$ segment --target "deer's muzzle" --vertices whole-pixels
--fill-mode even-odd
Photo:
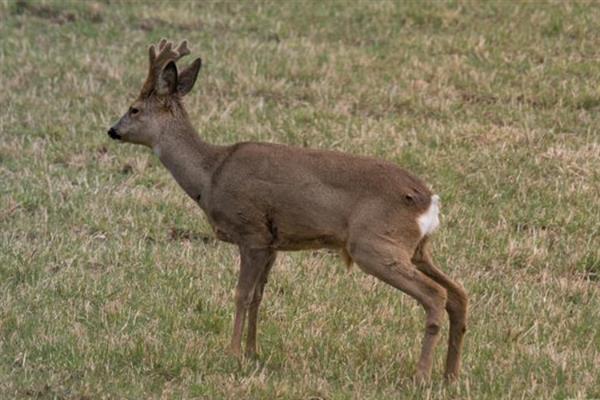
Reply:
[[[116,130],[112,127],[108,130],[107,134],[108,134],[110,138],[117,140],[120,140],[121,138],[121,137]]]

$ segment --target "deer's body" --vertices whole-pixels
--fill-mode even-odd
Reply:
[[[275,250],[296,250],[327,247],[344,249],[352,226],[363,218],[383,217],[390,226],[390,234],[415,238],[418,242],[423,235],[412,214],[416,212],[423,215],[430,204],[431,192],[420,180],[391,163],[366,157],[353,156],[337,152],[299,148],[275,144],[247,142],[228,146],[213,146],[190,138],[185,146],[174,146],[172,153],[167,146],[155,146],[159,157],[191,198],[197,201],[206,214],[219,239],[239,245],[271,248]],[[400,233],[393,225],[408,231]]]
[[[218,238],[237,245],[241,255],[241,268],[236,294],[236,308],[231,349],[234,354],[240,354],[242,334],[247,317],[248,321],[246,352],[253,355],[256,350],[256,330],[258,310],[267,278],[278,251],[324,248],[339,249],[347,263],[355,261],[364,271],[409,294],[422,304],[427,314],[425,335],[417,370],[418,379],[427,379],[430,374],[433,354],[445,308],[451,318],[446,376],[453,379],[458,374],[463,335],[465,330],[467,299],[464,290],[433,265],[428,238],[438,225],[438,199],[421,180],[390,162],[331,151],[300,148],[266,143],[240,143],[230,146],[213,146],[201,140],[189,121],[180,99],[194,84],[200,65],[199,59],[178,75],[173,61],[188,51],[184,42],[174,53],[166,42],[161,42],[159,56],[151,47],[149,76],[140,96],[128,113],[108,132],[111,137],[151,147],[187,194],[203,209]]]

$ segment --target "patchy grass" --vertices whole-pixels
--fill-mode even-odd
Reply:
[[[305,399],[464,398],[600,398],[600,296],[600,137],[600,30],[600,9],[596,3],[429,2],[223,2],[100,2],[0,0],[0,327],[0,393],[8,398],[270,398]],[[215,241],[201,212],[186,198],[152,154],[142,148],[110,144],[104,131],[120,116],[139,89],[145,73],[147,45],[163,36],[178,40],[186,37],[205,63],[197,88],[186,102],[202,137],[213,143],[262,140],[372,155],[398,162],[427,179],[443,199],[443,223],[435,243],[438,262],[466,286],[472,302],[461,380],[451,388],[442,385],[443,344],[437,350],[432,384],[420,388],[411,382],[423,327],[423,312],[412,299],[355,270],[349,275],[335,256],[327,252],[285,253],[279,258],[266,293],[260,328],[261,359],[239,364],[224,354],[232,323],[232,300],[238,260],[235,248]]]

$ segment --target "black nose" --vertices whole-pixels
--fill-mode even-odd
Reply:
[[[107,133],[112,139],[119,140],[121,139],[121,137],[114,128],[111,127],[108,131]]]

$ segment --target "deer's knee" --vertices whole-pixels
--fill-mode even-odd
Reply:
[[[237,307],[241,307],[246,309],[249,308],[249,307],[253,300],[253,295],[254,294],[249,291],[245,291],[238,288],[235,293],[234,299],[236,306]]]
[[[435,336],[439,334],[441,327],[442,322],[445,314],[444,309],[444,305],[446,304],[447,298],[446,290],[440,287],[438,289],[436,286],[435,295],[431,297],[431,303],[425,304],[425,308],[427,313],[426,325],[425,329],[427,334]]]
[[[431,322],[426,325],[426,333],[429,335],[438,335],[440,331],[440,325],[439,323]]]
[[[259,305],[260,305],[261,302],[263,297],[263,291],[260,289],[262,288],[257,288],[256,287],[255,292],[250,303],[250,307],[255,307]]]

